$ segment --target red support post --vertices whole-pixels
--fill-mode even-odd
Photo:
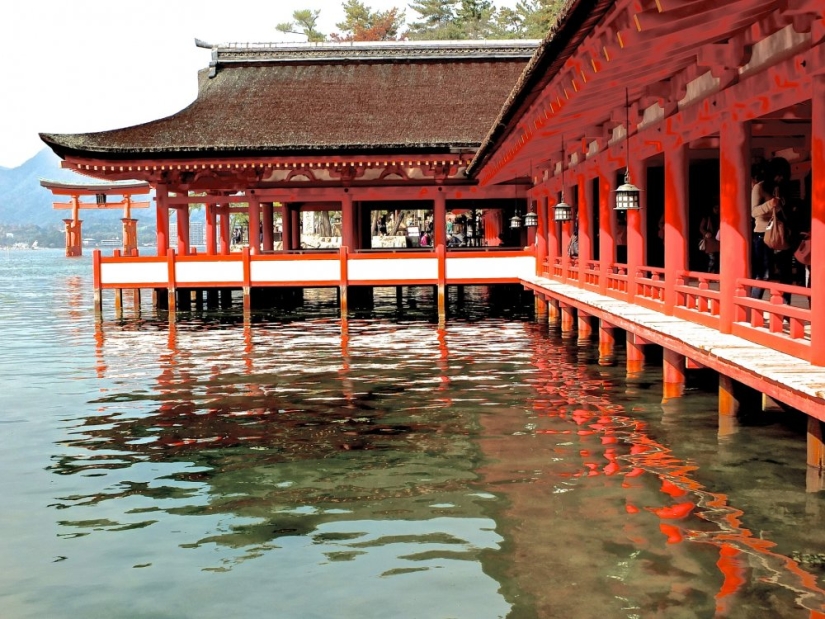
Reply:
[[[356,248],[355,241],[355,210],[352,195],[345,189],[341,199],[342,237],[342,246],[347,247],[350,251]]]
[[[735,317],[736,279],[749,276],[750,234],[751,221],[750,214],[750,124],[728,117],[723,123],[720,129],[720,247],[719,259],[720,267],[720,306],[719,310],[720,330],[724,333],[731,333]]]
[[[626,235],[627,247],[627,270],[628,300],[632,302],[636,293],[635,279],[639,268],[646,265],[646,250],[647,238],[645,220],[647,213],[647,167],[646,162],[637,158],[631,153],[629,159],[629,165],[631,181],[642,190],[640,194],[640,210],[631,210],[626,213],[627,221]]]
[[[545,269],[545,264],[548,258],[547,234],[548,226],[548,200],[546,196],[542,196],[537,199],[537,207],[538,223],[536,231],[536,275],[544,275]]]
[[[664,312],[671,315],[676,304],[676,288],[678,274],[687,268],[688,214],[688,171],[687,148],[686,144],[674,144],[665,150],[665,228],[664,235],[665,257],[665,285]]]
[[[579,269],[579,285],[583,286],[586,280],[587,274],[587,263],[592,257],[591,206],[593,202],[593,185],[584,174],[580,174],[577,179],[578,187],[577,195],[578,207],[578,221],[579,253],[578,257]]]
[[[812,76],[812,136],[811,145],[812,173],[811,262],[812,266],[810,279],[811,289],[811,364],[821,366],[825,365],[825,75],[820,74]]]
[[[231,242],[230,209],[229,204],[224,204],[216,207],[220,212],[220,255],[230,255]]]
[[[289,203],[282,203],[281,208],[282,232],[282,251],[286,252],[292,249],[292,226],[293,222],[291,214],[291,209]]]
[[[608,274],[614,262],[615,252],[615,233],[613,225],[612,199],[612,183],[608,174],[601,170],[598,177],[599,187],[599,249],[600,271],[600,290],[602,294],[606,294],[608,287]]]
[[[189,237],[189,205],[185,205],[176,208],[177,230],[177,246],[178,254],[184,256],[188,255],[190,250]]]
[[[213,203],[206,203],[205,230],[205,247],[207,255],[211,256],[216,254],[217,247],[216,240],[216,227],[217,219],[216,212],[217,206]]]
[[[157,255],[161,256],[165,255],[169,245],[169,236],[168,238],[169,223],[168,188],[164,185],[158,185],[156,188],[156,201],[157,205],[156,212],[156,235]]]
[[[548,242],[547,252],[550,275],[552,279],[553,271],[553,266],[557,257],[560,255],[559,248],[559,226],[555,219],[555,206],[558,200],[552,197],[548,197],[547,202],[548,211],[547,244]]]
[[[446,247],[447,242],[446,235],[446,222],[447,218],[446,209],[446,197],[443,191],[443,187],[439,186],[435,195],[433,207],[433,228],[434,234],[433,243],[435,247],[441,245]]]
[[[261,203],[263,235],[263,250],[269,252],[273,251],[274,245],[274,240],[273,236],[274,228],[274,219],[273,206],[272,202]]]
[[[257,196],[253,194],[248,197],[248,222],[249,226],[248,233],[248,246],[252,255],[256,255],[260,254],[262,225],[261,224],[261,207],[260,202]]]

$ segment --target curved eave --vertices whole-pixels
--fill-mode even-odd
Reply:
[[[151,188],[148,182],[140,181],[141,182],[130,181],[115,183],[72,183],[41,179],[39,184],[43,187],[52,190],[71,190],[101,192],[136,191],[145,191],[148,193]]]
[[[476,150],[480,143],[455,142],[439,144],[409,143],[400,144],[290,145],[273,145],[205,148],[201,147],[179,147],[175,149],[134,149],[126,150],[118,148],[78,148],[70,143],[78,135],[47,134],[41,133],[40,137],[61,159],[74,158],[121,161],[140,159],[186,159],[201,158],[206,159],[256,157],[285,157],[318,156],[319,152],[329,156],[356,155],[376,155],[405,153],[414,154],[445,154],[458,150]]]
[[[468,176],[476,177],[480,171],[506,139],[513,129],[512,125],[529,107],[564,66],[565,62],[574,54],[578,46],[602,18],[609,8],[614,4],[615,0],[569,0],[559,18],[538,48],[517,82],[467,170]]]

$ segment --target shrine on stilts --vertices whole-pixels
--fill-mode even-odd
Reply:
[[[683,397],[687,372],[702,366],[719,373],[719,434],[736,432],[735,418],[743,386],[808,415],[809,488],[822,490],[825,455],[825,240],[825,8],[819,0],[569,0],[555,26],[543,41],[481,41],[276,45],[209,45],[213,61],[200,73],[198,99],[175,115],[142,125],[100,133],[41,136],[68,168],[106,182],[143,181],[155,191],[158,256],[94,254],[94,278],[99,312],[104,290],[151,289],[170,311],[189,302],[191,293],[242,292],[245,310],[252,310],[257,290],[327,287],[338,290],[342,319],[354,294],[376,286],[432,286],[440,320],[446,319],[446,288],[471,284],[517,284],[535,293],[537,314],[579,340],[597,337],[603,363],[613,363],[617,342],[624,341],[628,373],[643,373],[647,347],[662,347],[665,400]],[[374,245],[381,213],[424,212],[433,232],[430,244],[391,248]],[[300,244],[304,213],[318,213],[341,230],[337,246],[311,250]],[[766,250],[765,214],[780,209],[786,213],[789,238],[784,249]],[[188,236],[190,205],[205,204],[205,250],[194,252]],[[233,251],[231,213],[244,214],[248,238]],[[447,233],[459,216],[464,217],[464,243],[454,248]]]

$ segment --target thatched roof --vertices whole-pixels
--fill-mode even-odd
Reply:
[[[61,157],[73,155],[109,159],[242,155],[278,155],[412,152],[436,153],[458,148],[478,148],[537,46],[539,41],[410,42],[375,44],[267,45],[229,45],[212,47],[212,64],[199,73],[199,93],[192,105],[169,117],[127,128],[88,134],[41,134],[41,138]]]

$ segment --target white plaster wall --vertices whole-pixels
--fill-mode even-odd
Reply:
[[[101,263],[101,284],[134,284],[168,282],[168,267],[166,261],[154,263]]]
[[[448,282],[454,279],[488,279],[516,278],[534,275],[536,271],[535,257],[529,255],[509,257],[466,258],[448,257],[446,264],[446,277]]]
[[[243,284],[243,265],[240,260],[236,262],[219,261],[211,262],[182,262],[176,263],[176,276],[177,284],[182,284],[200,282],[206,283],[211,282],[222,282]]]
[[[400,281],[430,279],[435,280],[438,276],[438,263],[436,258],[416,258],[414,259],[402,259],[350,260],[348,266],[348,278],[351,283],[357,281],[388,281],[393,280]]]
[[[257,282],[327,282],[340,280],[340,260],[331,260],[259,261],[252,261],[251,266],[251,280],[253,285]]]

